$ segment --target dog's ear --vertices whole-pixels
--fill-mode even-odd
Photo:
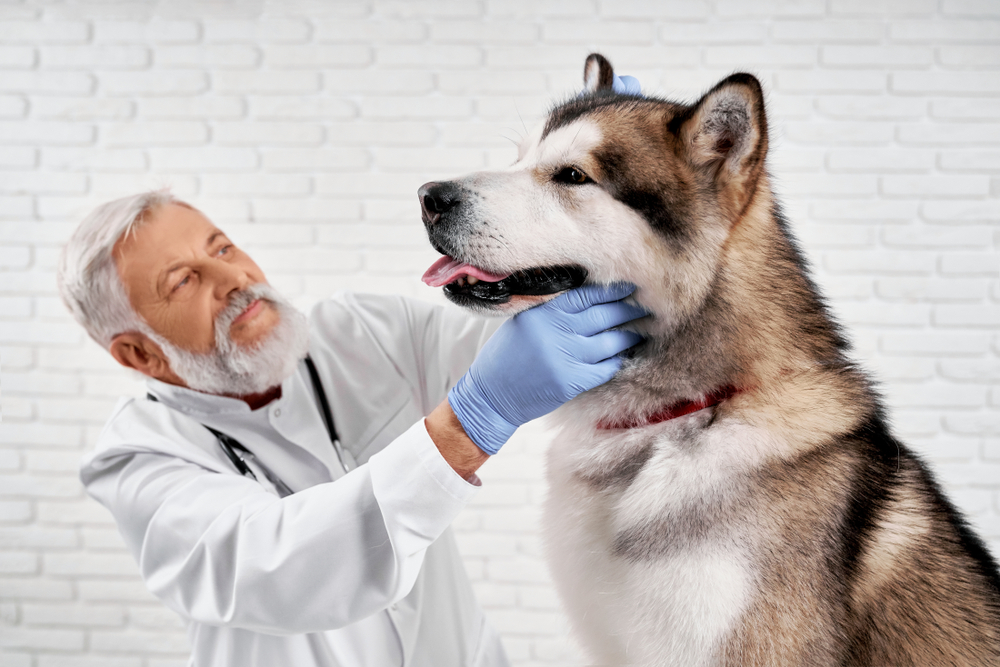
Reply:
[[[730,76],[720,82],[686,113],[673,120],[671,130],[680,137],[687,159],[697,169],[711,174],[721,191],[728,191],[735,197],[732,203],[740,207],[748,201],[764,164],[768,143],[763,91],[759,81],[751,74],[739,73]]]
[[[596,92],[602,90],[612,90],[614,77],[614,72],[611,64],[605,57],[597,53],[592,53],[587,58],[585,62],[584,73],[584,91],[588,93]]]

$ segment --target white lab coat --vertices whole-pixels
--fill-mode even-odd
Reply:
[[[327,436],[304,363],[282,386],[281,398],[253,412],[243,401],[200,393],[150,380],[147,388],[159,400],[121,399],[80,472],[88,492],[111,511],[149,589],[187,621],[194,667],[247,667],[399,665],[429,667],[508,665],[501,646],[476,602],[448,526],[478,488],[452,471],[427,435],[423,420],[466,369],[499,322],[406,299],[341,293],[315,307],[310,317],[310,353],[318,368],[341,442],[358,467],[345,476]],[[205,424],[236,438],[296,493],[280,499],[257,468],[259,482],[239,474]]]

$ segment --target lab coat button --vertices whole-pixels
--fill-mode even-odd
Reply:
[[[396,604],[392,604],[393,605],[390,605],[389,609],[394,612],[398,610],[398,605]]]
[[[274,411],[274,415],[276,418],[281,416],[281,410],[280,408],[276,408]]]

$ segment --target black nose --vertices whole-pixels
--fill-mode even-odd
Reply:
[[[460,188],[450,182],[439,183],[435,182],[429,182],[420,187],[418,191],[418,196],[421,206],[423,223],[428,227],[437,223],[443,214],[450,210],[460,203]]]

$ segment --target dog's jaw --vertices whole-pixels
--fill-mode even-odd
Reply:
[[[454,295],[445,291],[446,298],[457,305],[479,314],[492,317],[509,317],[538,306],[557,297],[564,292],[547,295],[513,295],[507,302],[500,304],[494,304],[487,302],[470,300],[459,295]]]

